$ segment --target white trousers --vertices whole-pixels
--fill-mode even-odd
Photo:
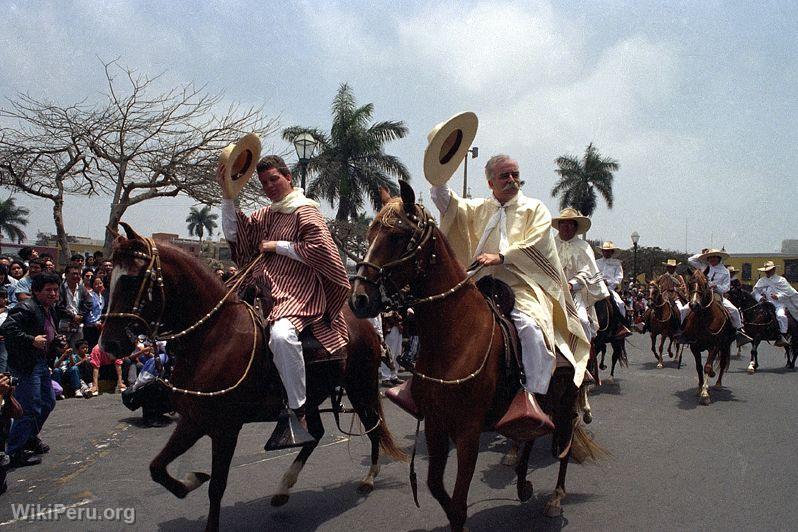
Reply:
[[[296,327],[286,317],[273,322],[270,331],[269,347],[273,355],[273,359],[287,394],[288,406],[293,409],[301,407],[306,402],[306,382],[305,367],[301,343],[298,338]]]
[[[785,306],[774,303],[777,321],[779,325],[779,329],[781,334],[786,334],[788,330],[788,319]]]
[[[381,362],[380,369],[380,378],[383,380],[390,380],[398,377],[397,369],[397,363],[396,359],[402,348],[402,335],[398,327],[392,327],[385,335],[385,343],[389,351],[388,356],[394,366],[394,370],[392,370],[383,362]]]
[[[591,340],[595,337],[596,333],[594,325],[590,321],[587,308],[581,297],[574,296],[574,302],[580,321],[585,332],[586,337]]]
[[[626,317],[626,308],[625,304],[618,293],[614,290],[610,290],[614,300],[622,316]]]
[[[742,326],[742,316],[740,311],[726,298],[722,298],[721,300],[725,309],[728,311],[731,323],[735,329],[740,329]],[[683,304],[677,299],[675,302],[680,314],[680,322],[683,322],[689,312],[689,304]]]
[[[543,394],[547,392],[550,380],[555,368],[556,359],[554,354],[547,349],[542,331],[534,319],[514,308],[510,314],[519,335],[522,350],[522,361],[526,380],[525,387],[529,392]]]

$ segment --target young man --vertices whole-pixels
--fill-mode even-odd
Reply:
[[[729,315],[730,320],[733,326],[737,331],[737,346],[741,346],[753,340],[743,330],[742,314],[728,299],[722,296],[730,290],[730,273],[722,261],[729,256],[726,252],[715,249],[706,249],[701,252],[690,257],[688,261],[690,265],[699,270],[703,271],[713,292],[719,295],[720,300]],[[681,320],[683,321],[689,310],[689,305],[683,305],[676,303],[680,310]]]
[[[92,311],[92,301],[88,291],[82,282],[82,268],[75,261],[65,268],[65,279],[61,285],[59,292],[59,308],[66,317],[59,325],[59,332],[66,335],[70,346],[74,349],[77,341],[83,338],[82,329],[84,318]]]
[[[275,302],[267,319],[270,329],[269,347],[286,392],[288,404],[306,428],[304,405],[306,398],[305,367],[299,333],[308,327],[324,349],[331,353],[346,346],[348,331],[342,312],[350,287],[347,275],[336,247],[316,202],[305,197],[302,189],[294,188],[290,171],[282,158],[273,155],[265,157],[257,164],[257,174],[264,191],[272,203],[248,216],[236,210],[232,197],[222,199],[222,229],[231,249],[232,257],[239,266],[247,264],[259,254],[265,254],[263,267],[252,273],[254,282],[264,294],[271,294]],[[216,176],[224,193],[225,166],[220,165]]]
[[[18,281],[15,289],[15,293],[17,301],[23,301],[31,297],[31,290],[32,278],[42,273],[44,261],[38,257],[29,261],[27,273]]]
[[[489,198],[462,199],[444,183],[431,188],[431,197],[441,214],[441,227],[461,264],[475,263],[485,266],[476,277],[491,275],[509,285],[515,295],[515,305],[511,315],[519,334],[522,348],[522,362],[526,380],[524,386],[529,393],[545,394],[556,367],[558,354],[562,353],[562,362],[574,367],[574,385],[580,386],[584,377],[590,346],[579,318],[567,310],[574,305],[551,231],[551,215],[542,201],[526,197],[521,191],[520,169],[517,162],[506,155],[495,155],[486,162],[485,175],[492,193]]]
[[[37,457],[28,455],[25,451],[26,446],[33,449],[34,454],[43,454],[50,449],[37,437],[55,404],[50,372],[46,357],[50,351],[50,345],[55,337],[60,314],[56,308],[59,292],[60,278],[57,274],[43,273],[34,277],[31,286],[33,297],[18,304],[9,314],[0,331],[6,342],[9,356],[8,361],[12,374],[20,380],[14,393],[24,412],[23,418],[13,421],[7,444],[7,453],[11,458],[12,465],[21,466],[38,464],[41,460]]]
[[[798,293],[784,277],[776,274],[776,266],[773,261],[767,261],[758,271],[765,273],[765,277],[761,277],[754,287],[752,294],[758,302],[770,302],[775,307],[777,320],[779,325],[780,337],[774,344],[781,347],[790,346],[786,336],[788,329],[788,322],[787,311],[798,321]]]
[[[568,282],[579,317],[588,339],[595,337],[598,324],[594,306],[597,301],[607,298],[610,294],[603,280],[603,276],[598,269],[592,248],[587,241],[577,238],[577,235],[586,233],[591,224],[590,220],[573,208],[566,208],[560,212],[559,216],[552,219],[552,227],[558,231],[555,242],[565,276]]]

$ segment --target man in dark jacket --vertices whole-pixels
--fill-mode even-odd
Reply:
[[[31,289],[33,297],[20,303],[10,311],[6,320],[0,328],[0,333],[5,339],[8,352],[8,364],[13,376],[20,379],[14,393],[24,412],[23,418],[13,421],[7,444],[7,453],[11,458],[11,464],[16,467],[39,464],[41,459],[28,453],[42,454],[50,450],[37,436],[56,403],[46,358],[50,350],[50,345],[56,334],[60,315],[56,307],[59,296],[60,277],[56,274],[42,273],[32,279]]]
[[[63,317],[60,323],[56,323],[59,333],[66,336],[70,346],[74,350],[78,341],[83,339],[82,330],[83,321],[90,313],[92,309],[92,299],[87,289],[82,282],[82,268],[74,263],[65,267],[65,278],[59,289],[59,299],[57,305],[59,312]],[[76,256],[82,260],[81,254]]]

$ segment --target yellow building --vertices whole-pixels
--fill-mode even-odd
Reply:
[[[790,282],[792,286],[798,289],[798,253],[752,253],[750,254],[730,254],[730,258],[723,262],[728,266],[734,266],[738,271],[737,277],[744,284],[754,285],[760,277],[764,276],[764,272],[759,272],[757,268],[762,267],[765,262],[771,260],[777,266],[776,273],[783,276]]]

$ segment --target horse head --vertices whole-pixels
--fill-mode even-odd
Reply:
[[[649,284],[648,295],[649,301],[653,303],[655,302],[659,302],[661,295],[660,287],[658,286],[656,282],[652,281]]]
[[[700,270],[697,269],[692,272],[690,283],[690,291],[689,306],[692,311],[697,312],[703,307],[707,307],[711,304],[713,296],[706,277]]]
[[[383,197],[384,205],[374,219],[368,231],[369,248],[363,261],[357,264],[356,274],[353,278],[353,288],[349,303],[354,314],[360,318],[376,316],[381,310],[401,308],[415,282],[424,274],[429,264],[435,263],[434,244],[436,229],[431,215],[416,201],[413,189],[405,182],[400,180],[401,198]]]

